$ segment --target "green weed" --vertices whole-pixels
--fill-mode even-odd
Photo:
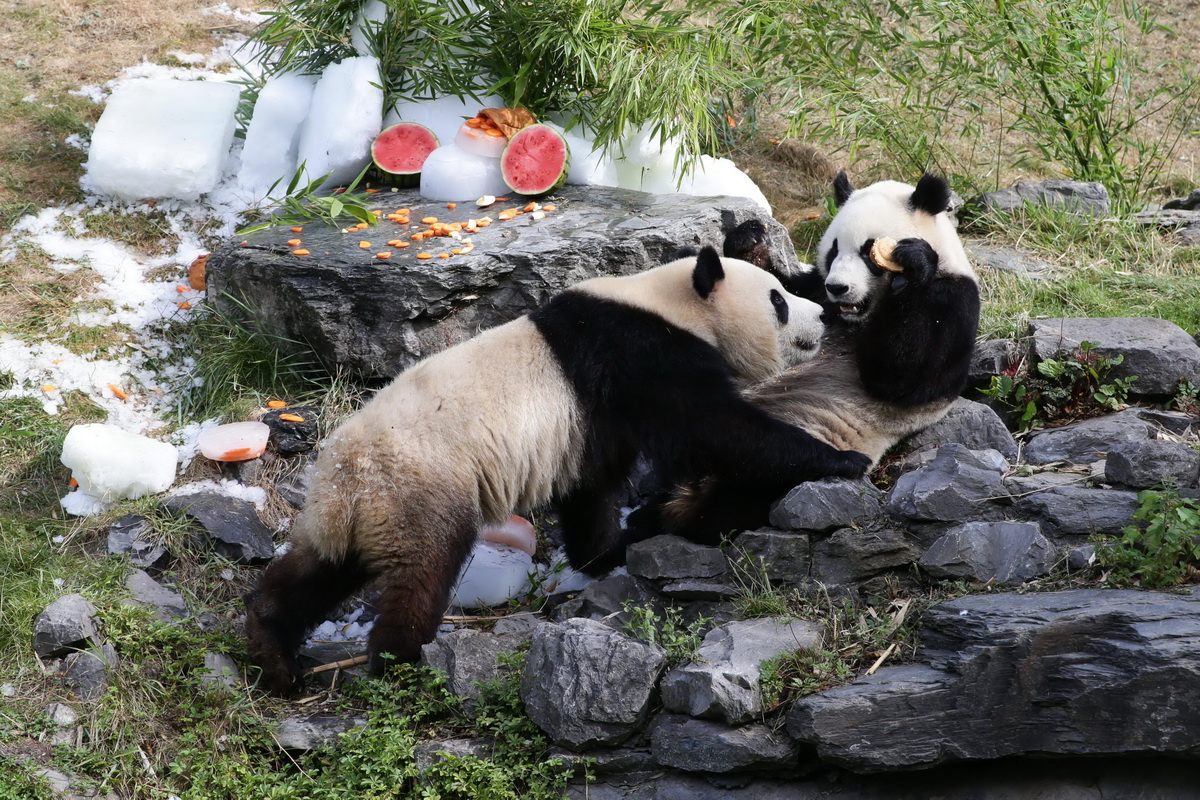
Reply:
[[[701,617],[690,623],[685,622],[679,609],[669,605],[660,615],[651,606],[640,606],[627,601],[622,605],[630,617],[625,623],[624,628],[629,635],[642,641],[663,648],[667,653],[668,668],[696,659],[703,637],[703,633],[711,620]]]
[[[1097,562],[1105,572],[1105,581],[1112,585],[1136,584],[1146,588],[1166,588],[1200,577],[1200,540],[1196,537],[1200,528],[1200,503],[1180,496],[1177,490],[1167,489],[1162,491],[1147,490],[1139,493],[1139,507],[1133,516],[1137,523],[1125,528],[1120,539],[1114,540],[1103,539],[1096,542]]]

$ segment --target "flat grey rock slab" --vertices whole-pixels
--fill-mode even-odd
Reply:
[[[1042,465],[1063,462],[1074,464],[1087,464],[1103,460],[1112,447],[1122,443],[1131,443],[1149,440],[1155,436],[1155,427],[1135,408],[1117,413],[1033,433],[1027,441],[1023,456],[1029,464]]]
[[[103,697],[108,688],[110,671],[116,668],[119,663],[119,657],[114,647],[109,644],[104,644],[96,648],[72,653],[64,659],[62,670],[64,680],[74,697],[86,701],[92,701]]]
[[[34,620],[33,633],[33,647],[36,654],[43,658],[60,655],[99,642],[99,635],[95,617],[97,609],[80,594],[69,594],[61,597],[49,604]]]
[[[1048,573],[1056,561],[1056,549],[1042,534],[1037,523],[999,521],[995,522],[971,522],[953,528],[940,538],[920,557],[919,565],[930,575],[941,578],[966,578],[985,583],[1018,584]]]
[[[365,718],[330,714],[313,714],[311,715],[285,718],[279,722],[274,733],[276,742],[281,749],[304,752],[314,750],[333,743],[344,733],[366,724]]]
[[[1147,440],[1117,444],[1109,450],[1105,466],[1105,477],[1108,482],[1138,489],[1143,489],[1166,485],[1184,488],[1194,487],[1200,477],[1200,453],[1184,443],[1164,440]]]
[[[197,521],[203,530],[202,540],[222,555],[238,563],[247,564],[262,563],[273,558],[275,550],[271,532],[260,520],[253,504],[240,499],[207,492],[167,497],[161,502],[162,507],[174,514],[188,516]]]
[[[861,582],[888,571],[905,567],[915,562],[920,556],[920,548],[902,532],[895,530],[859,530],[847,528],[837,531],[830,536],[814,540],[810,582],[829,586],[839,586]]]
[[[558,745],[574,750],[621,744],[643,726],[648,716],[659,678],[666,665],[666,654],[660,647],[644,643],[593,620],[571,619],[561,624],[544,623],[535,630],[521,679],[520,692],[527,715]]]
[[[1138,507],[1137,492],[1109,489],[1063,486],[1028,495],[1017,500],[1016,507],[1020,511],[1043,522],[1043,532],[1049,535],[1081,536],[1099,534],[1112,536],[1119,535],[1124,527],[1133,523],[1133,515]]]
[[[414,752],[417,769],[423,773],[436,763],[446,761],[448,757],[484,759],[490,759],[496,744],[488,738],[458,738],[454,739],[425,742],[417,745]]]
[[[1114,756],[1155,753],[1196,759],[1200,752],[1200,595],[1194,590],[1184,595],[1125,590],[1080,590],[1051,593],[976,595],[939,604],[926,612],[917,664],[885,668],[854,683],[800,699],[788,715],[788,730],[797,740],[814,746],[822,759],[862,773],[923,767],[959,760],[988,760],[1023,754]]]
[[[409,190],[376,196],[384,212],[408,206],[413,225],[402,228],[385,219],[377,226],[352,234],[310,223],[300,237],[311,256],[294,256],[286,242],[298,235],[281,225],[229,242],[217,249],[207,263],[209,294],[223,312],[251,320],[273,334],[310,345],[327,368],[340,367],[363,377],[390,377],[426,357],[488,328],[530,312],[556,292],[587,278],[637,272],[672,259],[681,246],[721,245],[726,233],[747,219],[757,218],[767,227],[772,254],[791,270],[798,264],[786,230],[753,201],[744,198],[655,195],[614,188],[567,186],[538,202],[556,205],[556,210],[537,222],[526,213],[504,223],[495,216],[504,208],[525,205],[526,200],[499,203],[485,210],[462,202],[454,212]],[[429,240],[402,250],[387,247],[384,242],[427,227],[415,223],[429,215],[448,222],[486,216],[498,221],[470,236],[476,248],[471,254],[444,259],[416,260],[417,251],[448,252],[456,243],[446,237]],[[393,250],[389,260],[373,258],[381,250]],[[360,250],[359,241],[370,241],[376,246]]]
[[[728,570],[726,559],[720,548],[701,545],[673,535],[661,535],[630,545],[627,549],[627,569],[631,575],[652,580],[676,580],[700,578],[723,578]]]
[[[797,485],[771,508],[769,518],[771,525],[784,530],[798,530],[823,532],[854,525],[864,525],[882,516],[883,494],[865,479],[826,478]]]
[[[749,583],[760,576],[768,579],[773,587],[805,588],[808,584],[811,561],[810,535],[801,533],[768,530],[744,531],[734,539],[729,555],[735,574],[744,576]]]
[[[159,621],[170,622],[185,618],[190,614],[184,597],[179,593],[160,584],[142,570],[133,570],[127,579],[125,585],[131,596],[131,600],[135,605],[152,610]]]
[[[1106,188],[1101,183],[1064,180],[1049,180],[1041,182],[1021,181],[1006,189],[982,194],[978,200],[985,210],[1006,212],[1018,210],[1025,206],[1055,207],[1083,215],[1103,217],[1108,215],[1110,210],[1110,199]]]
[[[730,724],[746,723],[763,712],[760,682],[762,663],[780,655],[800,650],[813,650],[820,646],[822,639],[821,626],[810,621],[762,618],[730,622],[707,633],[695,660],[668,672],[660,686],[664,708],[694,717],[720,720]]]
[[[658,764],[694,772],[723,773],[785,769],[796,766],[799,748],[786,734],[776,733],[766,726],[754,724],[734,727],[723,723],[689,718],[685,716],[663,714],[656,719],[650,728],[651,751]]]
[[[996,450],[1006,459],[1012,460],[1017,457],[1018,449],[1013,437],[995,411],[986,405],[963,398],[957,398],[950,407],[943,418],[905,441],[905,448],[914,450],[931,445],[939,446],[956,442],[972,450]]]
[[[1181,379],[1200,385],[1200,348],[1189,334],[1170,321],[1147,317],[1121,318],[1059,318],[1030,321],[1033,352],[1037,360],[1053,358],[1061,351],[1073,351],[1083,340],[1092,343],[1097,354],[1108,357],[1123,356],[1123,362],[1113,367],[1109,375],[1114,378],[1138,377],[1130,389],[1131,395],[1153,397],[1174,396]]]
[[[1017,360],[1019,347],[1015,339],[994,339],[977,343],[972,355],[968,376],[971,385],[983,388],[989,387],[992,377],[1000,374],[1011,367]]]
[[[422,646],[420,663],[445,675],[447,680],[447,689],[453,694],[465,700],[476,701],[481,695],[485,684],[497,677],[500,672],[499,660],[502,654],[514,651],[520,644],[519,637],[500,635],[469,629],[459,629]]]
[[[107,537],[107,551],[111,554],[124,556],[132,566],[144,569],[157,570],[167,567],[172,557],[163,544],[151,540],[152,526],[146,518],[135,515],[127,515],[117,520],[110,526]]]
[[[977,269],[981,267],[993,269],[1022,277],[1043,280],[1055,269],[1052,264],[1031,254],[1024,253],[1014,248],[993,244],[977,240],[965,240],[964,244],[971,262]]]

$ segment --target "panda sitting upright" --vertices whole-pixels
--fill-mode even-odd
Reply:
[[[263,671],[262,686],[280,692],[296,691],[303,683],[296,652],[307,631],[353,591],[376,577],[382,583],[376,622],[369,638],[370,669],[380,672],[389,657],[414,662],[439,627],[454,579],[484,524],[498,525],[511,515],[554,500],[558,506],[568,559],[574,568],[599,575],[624,560],[615,499],[640,450],[670,475],[718,474],[739,481],[795,482],[828,474],[861,476],[870,460],[861,453],[842,452],[773,417],[740,396],[735,381],[762,381],[787,365],[815,355],[822,332],[819,305],[787,294],[775,276],[744,262],[720,258],[711,247],[696,255],[632,276],[592,279],[560,294],[531,314],[487,331],[407,369],[332,435],[320,455],[306,506],[294,525],[291,550],[271,563],[247,601],[248,653]]]
[[[915,186],[887,180],[856,191],[841,171],[833,184],[838,211],[820,242],[814,268],[806,272],[784,273],[773,264],[761,224],[753,221],[736,228],[725,241],[725,255],[744,258],[776,274],[790,291],[825,303],[827,331],[819,356],[745,390],[744,397],[778,419],[802,428],[835,447],[865,453],[874,465],[895,443],[940,419],[966,386],[980,308],[978,281],[947,212],[951,192],[943,179],[926,174]],[[792,487],[776,481],[745,482],[717,475],[678,484],[629,517],[630,541],[659,533],[674,533],[703,543],[716,543],[724,533],[767,525],[769,505]],[[903,271],[885,270],[871,255],[877,238],[899,239],[891,257]]]

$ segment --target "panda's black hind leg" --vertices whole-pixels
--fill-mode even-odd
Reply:
[[[428,535],[412,537],[413,545],[405,555],[381,573],[381,594],[376,602],[378,612],[368,640],[369,652],[368,670],[381,675],[391,664],[416,662],[420,658],[422,646],[433,640],[451,599],[450,594],[455,580],[477,537],[480,525],[477,519],[429,524]]]
[[[625,563],[625,548],[617,513],[618,494],[615,489],[611,491],[597,490],[579,490],[557,503],[568,561],[573,568],[594,576],[599,576]]]
[[[297,651],[308,631],[347,597],[365,583],[369,575],[354,559],[338,566],[322,560],[312,548],[298,542],[290,551],[274,560],[264,571],[257,588],[245,596],[247,611],[245,625],[250,659],[262,669],[259,687],[278,694],[293,694],[302,688],[303,676],[297,657]]]

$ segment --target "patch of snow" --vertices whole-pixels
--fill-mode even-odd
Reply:
[[[265,506],[267,498],[265,490],[260,487],[247,486],[237,481],[224,479],[220,481],[206,480],[193,482],[176,487],[167,492],[168,497],[184,496],[203,492],[221,495],[243,500],[254,504],[257,509],[261,510]]]

